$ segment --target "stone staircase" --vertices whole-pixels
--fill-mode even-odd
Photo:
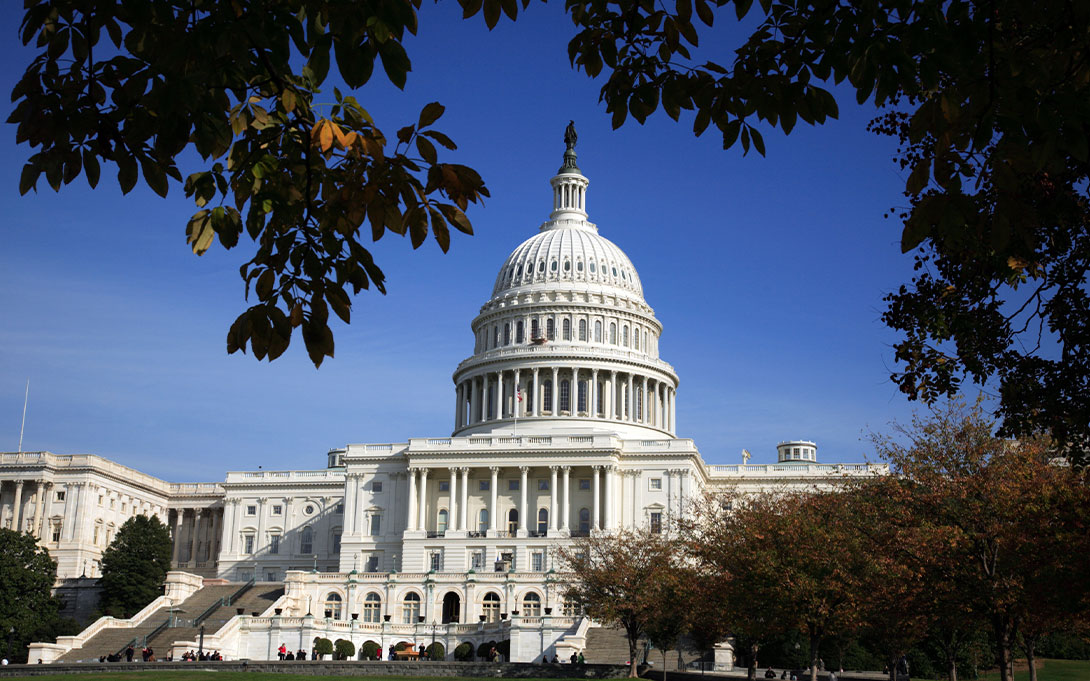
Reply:
[[[585,655],[586,663],[607,664],[627,664],[629,660],[628,640],[623,628],[597,627],[587,630]],[[687,636],[683,636],[680,641],[681,661],[683,666],[700,659],[703,653],[696,650]],[[661,649],[651,649],[647,657],[656,669],[660,669],[664,663]],[[675,670],[678,666],[678,649],[667,650],[666,661],[668,670]],[[646,647],[646,640],[641,637],[638,649],[638,662],[643,663],[644,651]]]
[[[198,635],[198,629],[185,625],[205,612],[216,603],[236,592],[242,585],[237,583],[204,586],[175,608],[161,608],[150,615],[140,624],[131,628],[106,628],[91,637],[82,647],[71,650],[59,658],[59,662],[97,660],[102,656],[117,652],[136,638],[137,656],[139,660],[139,648],[145,643],[154,650],[165,652],[165,648],[175,640],[190,640]],[[206,634],[217,630],[236,613],[235,606],[221,606],[205,620]],[[252,602],[255,606],[265,601],[264,596],[250,596],[259,585],[255,585],[239,599],[238,607],[245,607],[241,601]],[[173,615],[173,624],[183,624],[179,626],[160,628]],[[269,592],[274,589],[265,588],[260,591]]]
[[[221,606],[203,620],[206,638],[216,633],[237,614],[240,608],[244,614],[262,613],[272,605],[285,591],[281,583],[255,583],[251,588],[238,597],[228,606]],[[199,625],[191,627],[174,627],[165,629],[149,640],[149,646],[163,654],[177,641],[199,641],[200,633]],[[232,583],[221,598],[234,594],[241,585]],[[195,614],[199,615],[206,611],[207,605]]]

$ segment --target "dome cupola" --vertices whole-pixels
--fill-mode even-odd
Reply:
[[[559,432],[616,432],[626,437],[657,438],[674,434],[674,397],[678,381],[672,367],[658,358],[658,342],[663,329],[644,299],[637,270],[621,249],[600,234],[585,210],[589,182],[577,165],[575,128],[567,125],[563,165],[551,180],[553,209],[536,234],[517,246],[500,268],[491,296],[472,323],[475,340],[474,354],[459,365],[454,375],[457,397],[454,435],[515,431],[519,434]]]

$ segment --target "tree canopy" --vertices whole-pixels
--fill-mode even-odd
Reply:
[[[8,632],[14,628],[11,638],[13,643],[12,658],[16,661],[26,661],[27,655],[26,645],[32,641],[39,640],[52,634],[58,622],[59,602],[52,595],[52,589],[56,580],[56,563],[44,548],[38,546],[32,535],[7,529],[0,529],[0,645],[7,645]]]
[[[101,560],[102,576],[99,582],[101,587],[100,608],[106,614],[121,618],[130,617],[160,595],[167,572],[170,568],[172,545],[169,529],[155,516],[138,515],[129,518],[122,525],[111,543],[104,552]]]

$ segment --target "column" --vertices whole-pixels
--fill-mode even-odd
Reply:
[[[520,517],[519,536],[526,536],[529,528],[531,527],[530,518],[528,512],[528,466],[520,466],[520,492],[521,496],[520,503]]]
[[[418,511],[418,529],[426,531],[428,523],[427,506],[427,484],[428,468],[420,468],[419,494]]]
[[[570,466],[562,466],[563,478],[563,488],[561,524],[560,530],[569,531],[570,517]]]
[[[552,370],[552,400],[550,406],[550,410],[553,416],[555,417],[559,415],[559,393],[558,372],[558,368],[554,367]]]
[[[604,468],[604,485],[605,527],[607,531],[613,529],[613,506],[614,502],[613,491],[613,469],[611,465]]]
[[[416,484],[416,469],[410,468],[408,471],[409,489],[407,502],[408,510],[406,524],[406,531],[412,531],[417,529],[416,510],[417,499]]]
[[[234,519],[237,506],[237,499],[225,499],[224,510],[224,516],[222,526],[222,530],[226,537],[225,553],[230,556],[234,550]]]
[[[198,549],[200,541],[200,525],[203,512],[203,508],[195,508],[194,515],[193,527],[190,538],[189,547],[189,559],[191,562],[200,560]],[[258,543],[259,541],[259,546],[263,545],[261,534],[259,531]],[[259,524],[261,519],[259,516]]]
[[[598,369],[593,369],[591,377],[591,388],[588,392],[591,401],[589,405],[589,412],[592,417],[597,417],[598,413]]]
[[[45,524],[50,522],[51,513],[53,498],[53,482],[46,482],[44,485],[44,505],[42,525],[39,528],[39,540],[51,541],[51,527],[47,528]],[[49,532],[46,531],[48,528]]]
[[[495,532],[498,527],[498,474],[499,468],[495,466],[490,467],[491,477],[490,490],[491,496],[491,500],[489,518],[489,528],[490,532]]]
[[[614,393],[615,387],[615,371],[610,370],[608,380],[607,378],[606,399],[606,418],[613,420],[615,417],[615,397]]]
[[[550,466],[551,473],[550,496],[550,507],[549,530],[550,534],[554,533],[558,528],[557,520],[558,510],[557,485],[558,477],[558,466]]]
[[[540,415],[540,406],[542,399],[542,393],[539,381],[539,370],[536,366],[533,370],[533,392],[532,415],[536,417]]]
[[[69,491],[65,508],[67,517],[66,528],[67,541],[74,541],[76,534],[76,525],[79,520],[80,502],[83,495],[81,489],[85,484],[76,482],[69,485]]]
[[[21,525],[22,521],[21,511],[22,509],[22,494],[24,482],[21,480],[15,481],[15,490],[13,504],[11,529],[17,532],[23,531]]]
[[[601,466],[593,466],[593,478],[592,483],[593,497],[592,520],[592,530],[600,530],[600,476]]]
[[[458,472],[457,468],[452,468],[448,470],[450,474],[449,490],[448,529],[460,530],[462,528],[458,526]]]
[[[477,422],[480,414],[479,399],[479,389],[477,385],[477,378],[470,378],[468,383],[470,392],[469,400],[470,404],[470,414],[467,420],[467,425],[471,425]]]
[[[266,497],[257,498],[257,521],[258,519],[257,535],[255,538],[255,554],[259,552],[262,548],[266,546],[265,541],[265,509]],[[255,578],[259,578],[255,569]],[[288,519],[288,515],[285,515],[285,521]],[[285,522],[285,527],[288,524]]]
[[[41,525],[43,506],[43,497],[46,491],[46,484],[42,481],[37,481],[36,485],[35,500],[35,510],[32,531],[34,537],[40,539],[42,535],[41,529]]]
[[[669,392],[669,396],[670,416],[669,414],[670,429],[672,432],[676,432],[676,411],[675,406],[676,391],[672,389]]]
[[[469,467],[463,467],[460,469],[462,478],[462,484],[460,489],[461,493],[460,514],[460,524],[462,529],[466,530],[470,529],[467,524],[468,502],[468,489],[469,485],[468,481]]]
[[[456,398],[455,421],[455,430],[459,429],[462,425],[463,389],[463,384],[459,383],[455,388]]]
[[[184,520],[184,508],[180,508],[176,510],[173,552],[173,561],[176,565],[180,562],[181,538],[182,527]]]

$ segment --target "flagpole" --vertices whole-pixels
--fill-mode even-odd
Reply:
[[[26,384],[26,388],[24,402],[24,408],[23,410],[18,449],[20,454],[22,451],[23,438],[25,425],[25,419],[27,407],[27,403],[29,394],[29,377]]]

